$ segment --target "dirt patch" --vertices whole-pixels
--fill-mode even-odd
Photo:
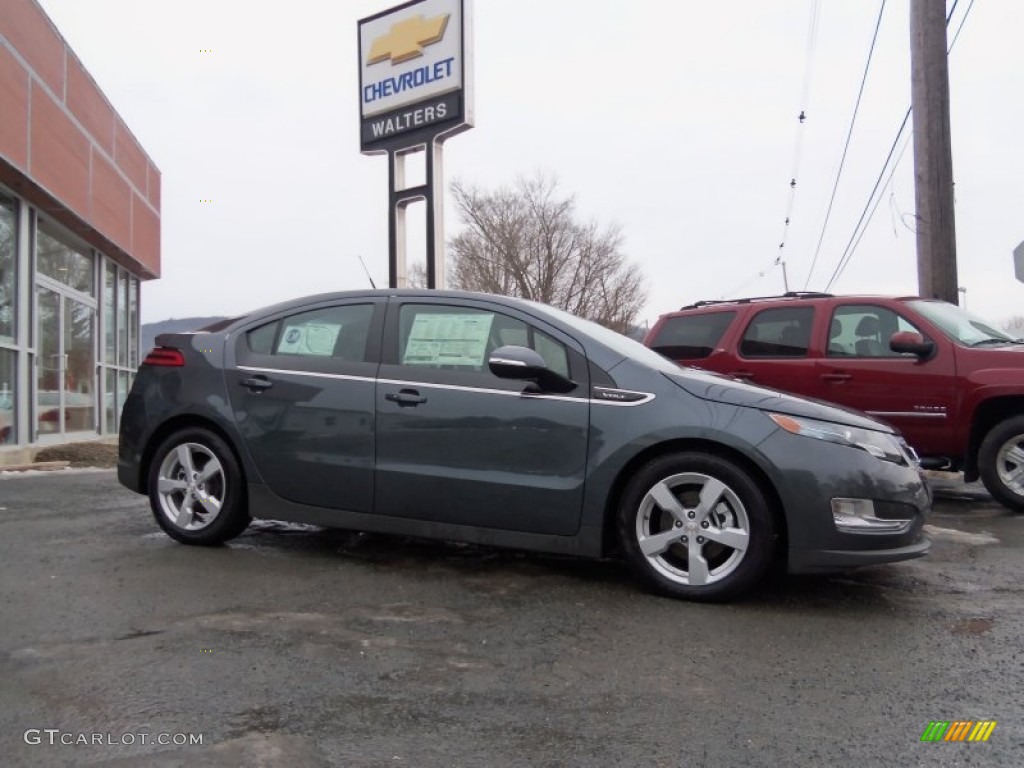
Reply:
[[[117,445],[98,442],[81,442],[47,447],[37,452],[34,460],[38,462],[53,461],[68,461],[72,467],[93,467],[112,468],[117,466]]]

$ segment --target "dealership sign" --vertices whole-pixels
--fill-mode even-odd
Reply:
[[[359,90],[361,133],[361,151],[371,153],[420,144],[442,135],[450,135],[471,126],[470,71],[467,38],[466,0],[415,0],[359,21],[358,26],[360,70]]]

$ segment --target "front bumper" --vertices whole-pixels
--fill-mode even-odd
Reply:
[[[786,518],[788,570],[793,573],[822,572],[901,561],[922,556],[929,551],[930,541],[922,529],[931,508],[931,493],[916,466],[880,460],[864,451],[845,446],[780,432],[763,442],[764,451],[782,471],[777,486]],[[837,498],[870,500],[874,506],[875,514],[881,519],[910,521],[903,531],[866,530],[855,532],[838,528],[833,518],[832,500]]]
[[[864,566],[882,564],[922,557],[929,551],[931,544],[930,538],[922,534],[918,542],[905,546],[885,549],[865,550],[855,550],[789,549],[788,570],[791,573],[810,573],[835,571]]]

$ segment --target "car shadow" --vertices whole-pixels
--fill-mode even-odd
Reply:
[[[423,577],[498,579],[505,576],[528,577],[540,590],[551,586],[552,579],[595,585],[625,593],[643,590],[624,562],[616,558],[592,559],[413,537],[323,528],[311,525],[256,520],[247,532],[230,544],[231,548],[260,550],[280,554],[296,553],[331,560],[339,557],[397,574],[408,573]],[[804,611],[891,611],[894,597],[922,586],[911,572],[896,564],[869,567],[835,574],[791,575],[774,571],[746,596],[731,605],[762,609]]]

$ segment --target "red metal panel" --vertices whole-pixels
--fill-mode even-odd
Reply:
[[[62,39],[40,6],[33,0],[3,0],[3,10],[0,14],[0,32],[35,72],[54,92],[59,98],[63,98],[65,78],[65,47]]]
[[[26,71],[4,47],[0,47],[0,102],[3,106],[3,116],[0,120],[0,155],[13,165],[23,170],[27,168],[28,136],[28,99],[29,77]]]

